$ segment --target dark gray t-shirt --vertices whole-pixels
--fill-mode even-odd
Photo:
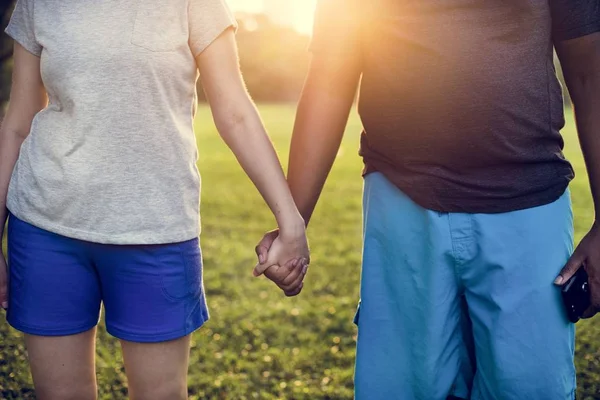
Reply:
[[[337,53],[360,58],[363,73],[360,93],[359,110],[364,127],[361,143],[361,153],[365,162],[365,174],[378,170],[422,207],[443,212],[496,213],[528,208],[550,203],[563,193],[573,177],[573,170],[562,154],[563,141],[559,132],[564,125],[562,91],[553,66],[553,42],[575,38],[600,31],[600,0],[369,0],[321,0],[318,7],[312,49],[313,53]]]

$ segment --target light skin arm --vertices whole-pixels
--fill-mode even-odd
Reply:
[[[323,52],[313,56],[298,108],[291,144],[288,183],[297,206],[308,225],[328,175],[338,152],[361,75],[360,59],[351,54],[334,54]],[[278,232],[274,231],[267,234],[255,249],[260,261],[255,270],[257,274],[263,273],[267,263],[263,263],[273,242],[277,238]],[[267,272],[266,276],[274,281],[285,290],[285,285],[280,285],[281,276],[274,276]]]
[[[47,105],[47,95],[40,75],[40,59],[26,50],[16,42],[14,50],[14,64],[12,84],[9,107],[0,127],[0,237],[2,237],[7,217],[6,201],[9,183],[19,152],[21,145],[29,133],[34,116]],[[7,265],[3,254],[0,258],[0,303],[4,309],[8,307]]]
[[[579,38],[561,42],[556,45],[557,52],[563,68],[565,79],[573,101],[579,138],[587,169],[593,198],[596,216],[594,223],[590,231],[579,244],[570,260],[560,274],[555,283],[559,285],[563,284],[571,278],[580,267],[584,265],[589,275],[592,306],[583,316],[588,318],[596,314],[600,309],[600,223],[597,216],[600,211],[600,32]]]
[[[255,106],[247,93],[239,67],[238,55],[233,30],[227,30],[197,57],[197,63],[216,126],[222,138],[235,155],[239,163],[257,188],[274,214],[281,233],[268,258],[269,266],[285,265],[291,260],[300,261],[293,265],[301,270],[308,261],[309,253],[305,232],[305,224],[294,202],[276,153],[266,132]]]

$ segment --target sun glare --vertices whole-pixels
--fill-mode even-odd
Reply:
[[[253,12],[254,13],[263,12],[276,22],[294,27],[298,31],[306,34],[310,34],[312,30],[315,6],[317,0],[227,0],[233,11]]]
[[[297,0],[295,7],[295,26],[300,32],[309,34],[312,32],[314,17],[314,12],[316,5],[316,0]]]

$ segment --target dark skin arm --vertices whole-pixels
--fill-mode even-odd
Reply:
[[[587,169],[595,208],[595,220],[589,232],[583,239],[576,249],[570,260],[561,272],[555,283],[560,286],[570,279],[580,267],[584,266],[589,276],[589,280],[592,306],[584,313],[584,318],[590,318],[600,311],[600,223],[597,216],[600,211],[600,32],[575,39],[561,42],[556,44],[556,48],[564,73],[566,82],[573,101],[579,138]]]
[[[340,146],[361,75],[360,61],[352,54],[318,54],[313,57],[298,108],[291,144],[289,169],[287,179],[295,202],[304,220],[308,224]],[[255,270],[256,274],[264,273],[289,295],[294,295],[298,293],[286,292],[285,277],[265,271],[264,261],[273,242],[278,237],[278,231],[273,231],[266,234],[256,248],[260,263]]]

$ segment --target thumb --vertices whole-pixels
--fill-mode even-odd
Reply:
[[[267,260],[267,256],[270,249],[274,241],[278,236],[271,232],[264,235],[262,239],[256,247],[255,250],[259,260],[259,264],[265,264]]]
[[[261,275],[268,269],[273,266],[278,264],[278,258],[279,248],[275,242],[274,243],[275,245],[271,247],[267,253],[264,258],[264,262],[256,264],[256,265],[253,271],[253,276],[257,277]]]
[[[562,285],[568,281],[577,271],[578,269],[582,267],[586,259],[584,253],[575,251],[575,252],[568,261],[561,271],[557,277],[554,282],[555,285]]]

